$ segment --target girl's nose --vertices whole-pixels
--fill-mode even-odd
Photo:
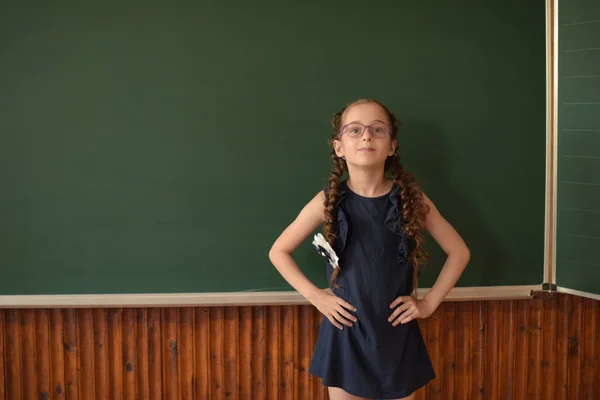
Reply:
[[[369,127],[365,127],[365,130],[363,134],[363,140],[372,140],[373,136]]]

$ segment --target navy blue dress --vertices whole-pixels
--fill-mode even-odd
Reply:
[[[324,385],[341,388],[352,395],[374,399],[395,399],[407,396],[433,379],[435,374],[416,319],[394,327],[387,319],[392,311],[388,306],[399,296],[410,296],[413,285],[413,266],[408,260],[409,253],[415,242],[403,232],[403,222],[399,219],[401,207],[400,189],[395,185],[387,195],[373,198],[363,197],[351,191],[344,182],[336,207],[338,237],[333,247],[339,258],[340,272],[336,280],[340,288],[332,288],[333,293],[356,307],[357,322],[340,330],[331,324],[327,318],[323,318],[310,367],[309,372],[321,378]],[[334,270],[327,263],[327,280]]]

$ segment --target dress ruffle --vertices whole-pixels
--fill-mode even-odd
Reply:
[[[414,239],[405,234],[405,222],[400,211],[402,202],[399,186],[394,185],[389,195],[389,198],[391,205],[386,217],[385,222],[386,227],[398,235],[399,239],[398,241],[397,260],[399,264],[404,264],[407,260],[409,255],[413,249],[415,244]]]

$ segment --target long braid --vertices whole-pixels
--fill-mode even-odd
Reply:
[[[338,157],[334,150],[331,150],[331,157],[333,164],[332,172],[328,180],[328,189],[325,204],[325,220],[324,229],[327,242],[333,247],[337,235],[335,228],[336,219],[335,214],[336,205],[341,191],[341,178],[346,170],[346,165],[345,161]],[[334,131],[338,131],[341,117],[341,112],[335,114],[332,120]],[[339,273],[339,269],[334,269],[330,280],[330,284],[335,287],[339,287],[335,281]],[[334,135],[330,140],[330,147],[333,148]]]
[[[405,171],[400,161],[400,157],[397,152],[386,160],[386,169],[391,175],[395,185],[399,186],[402,203],[401,218],[404,223],[404,227],[406,234],[414,240],[415,245],[408,258],[413,266],[413,295],[416,296],[420,271],[420,265],[429,262],[429,256],[424,247],[424,239],[423,232],[425,220],[429,210],[428,205],[424,203],[423,192],[415,180],[413,174]],[[398,133],[400,122],[391,111],[381,103],[374,101],[386,111],[390,119],[393,131],[392,137],[397,141]]]
[[[401,215],[407,235],[415,241],[415,246],[409,255],[409,259],[413,266],[413,292],[416,296],[420,269],[419,266],[429,260],[429,256],[424,249],[424,238],[422,232],[426,215],[429,211],[429,207],[423,202],[423,193],[415,181],[413,176],[410,172],[405,172],[397,154],[394,154],[389,161],[389,170],[392,175],[395,184],[399,186],[402,205]]]

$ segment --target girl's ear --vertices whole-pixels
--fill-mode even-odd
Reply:
[[[393,156],[395,153],[397,146],[397,140],[395,139],[391,141],[390,146],[390,151],[388,155],[391,156]]]
[[[342,157],[344,156],[343,147],[342,149],[341,141],[339,140],[334,140],[333,143],[334,150],[337,156],[341,158]]]

